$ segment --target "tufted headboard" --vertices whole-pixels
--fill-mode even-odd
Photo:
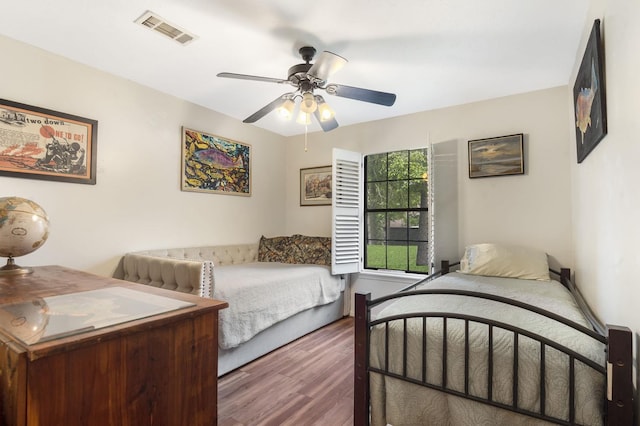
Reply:
[[[116,278],[167,289],[189,293],[211,298],[213,293],[214,282],[213,265],[220,266],[256,262],[258,258],[258,244],[249,244],[195,247],[151,250],[125,254],[113,275]]]
[[[152,256],[185,260],[208,261],[212,262],[217,266],[221,266],[245,263],[258,262],[258,243],[250,244],[227,245],[180,248],[152,250],[139,252],[136,253]]]

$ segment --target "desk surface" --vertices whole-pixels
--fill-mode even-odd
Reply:
[[[122,333],[130,333],[138,331],[151,321],[172,321],[184,316],[190,316],[211,310],[219,310],[229,306],[226,302],[203,298],[193,295],[100,276],[59,266],[33,267],[34,272],[26,275],[0,276],[0,322],[5,324],[0,330],[4,337],[10,339],[33,359],[66,350],[71,346],[93,342],[104,339],[106,335],[116,336]],[[55,318],[57,328],[68,328],[67,332],[55,329],[48,334],[48,338],[37,337],[38,330],[25,334],[25,327],[17,327],[5,326],[12,323],[20,325],[20,321],[29,321],[34,327],[42,326],[42,320],[33,317],[46,307],[68,305],[67,311],[73,311],[66,302],[74,303],[77,308],[79,299],[95,306],[86,308],[94,311],[93,314],[101,316],[103,321],[83,326],[60,324],[65,318]],[[118,315],[121,320],[116,319],[110,323],[104,321],[106,306],[101,305],[100,299],[107,304],[119,299],[130,314],[128,319]],[[87,302],[89,296],[93,296],[93,301]],[[33,312],[32,316],[24,312]],[[74,313],[70,312],[69,320]],[[145,295],[149,296],[143,301]]]
[[[141,294],[149,300],[155,297],[165,298],[180,305],[178,309],[64,336],[57,336],[51,340],[28,344],[9,332],[0,329],[0,425],[34,426],[44,424],[79,426],[90,424],[98,426],[129,425],[151,426],[156,424],[213,425],[217,424],[217,347],[218,311],[228,306],[225,302],[95,275],[58,266],[35,267],[32,274],[0,277],[0,305],[16,305],[60,297],[67,301],[84,292],[98,292],[135,293],[138,298],[130,302],[129,308],[135,310]]]

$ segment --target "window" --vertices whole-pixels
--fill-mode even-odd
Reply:
[[[442,260],[459,259],[458,240],[458,140],[452,140],[429,144],[428,148],[393,152],[364,156],[360,153],[334,148],[332,167],[332,274],[359,273],[364,269],[382,269],[426,273]],[[365,174],[365,161],[368,166]]]
[[[429,252],[429,224],[428,161],[427,148],[407,150],[368,155],[364,157],[364,194],[365,198],[364,213],[364,268],[394,270],[409,272],[428,273],[431,260]]]

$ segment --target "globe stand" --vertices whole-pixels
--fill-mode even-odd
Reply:
[[[0,268],[0,276],[28,274],[33,272],[33,268],[23,267],[15,264],[13,257],[9,256],[6,265]]]

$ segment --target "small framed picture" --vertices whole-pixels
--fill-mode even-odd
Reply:
[[[523,134],[512,135],[473,140],[468,141],[469,169],[469,177],[472,178],[524,174],[524,163]]]
[[[300,169],[300,206],[307,206],[331,205],[332,193],[331,183],[332,183],[332,166],[324,166],[322,167],[317,167]]]

